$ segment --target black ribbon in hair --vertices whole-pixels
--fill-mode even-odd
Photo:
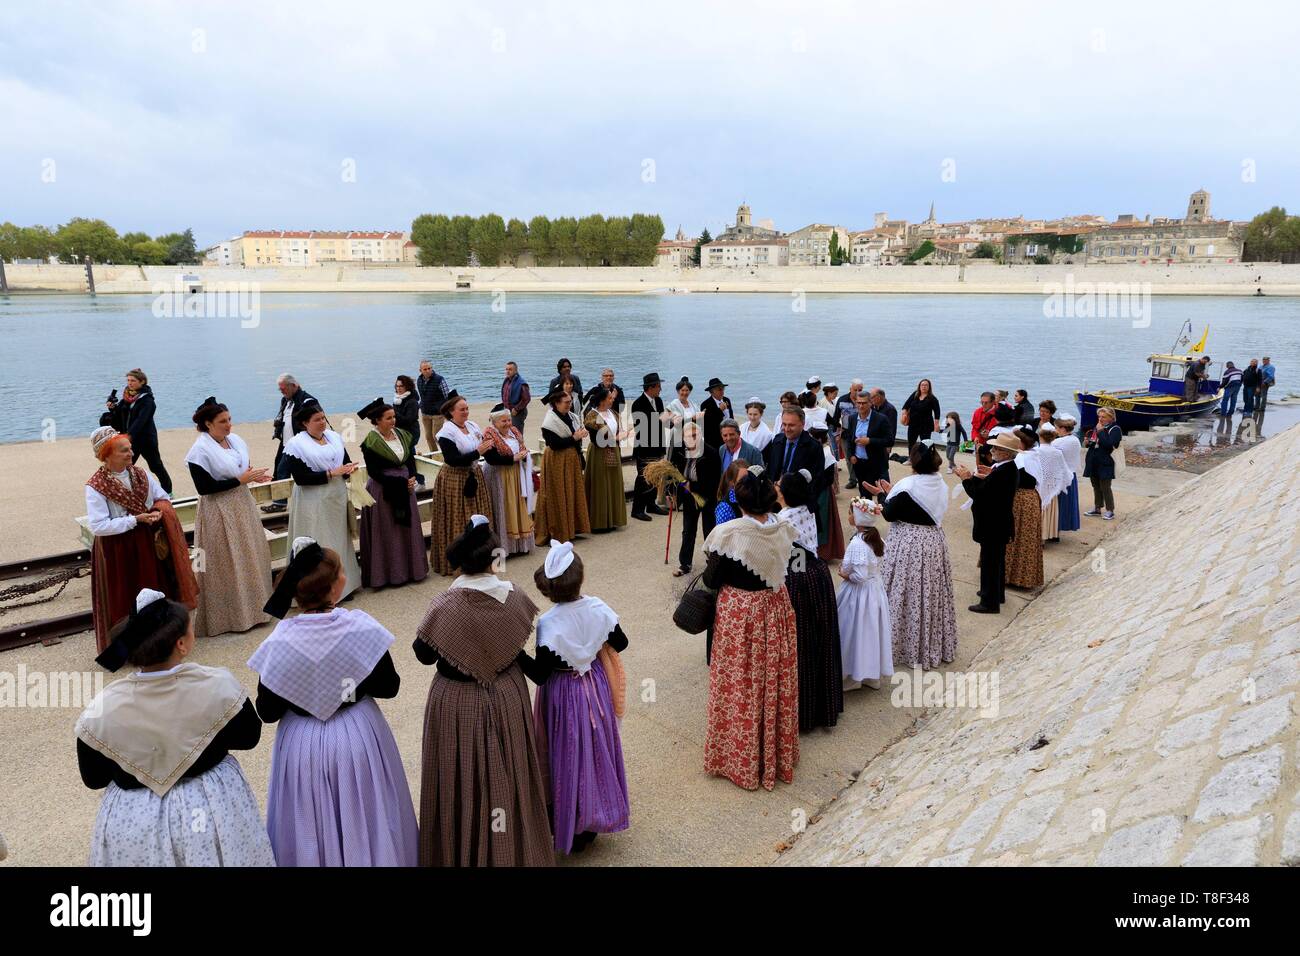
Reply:
[[[324,559],[324,551],[318,543],[313,543],[302,548],[291,560],[270,598],[263,607],[264,612],[282,620],[291,608],[298,585],[305,576],[313,571]]]
[[[95,659],[96,663],[114,673],[127,663],[131,653],[163,624],[167,611],[169,601],[164,597],[149,603],[141,610],[132,609],[129,615],[115,624],[108,634],[110,643]]]
[[[447,561],[455,568],[463,567],[465,557],[488,540],[492,533],[490,523],[486,522],[475,525],[472,520],[467,523],[464,531],[449,546],[446,552]]]

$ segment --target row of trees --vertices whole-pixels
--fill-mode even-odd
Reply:
[[[1271,261],[1300,262],[1300,216],[1288,215],[1284,207],[1274,206],[1267,212],[1256,216],[1247,227],[1243,257],[1243,261]]]
[[[412,222],[411,239],[419,248],[420,263],[426,266],[466,266],[472,257],[480,266],[517,265],[527,254],[536,265],[583,266],[643,266],[655,263],[657,245],[665,233],[660,215],[603,216],[597,213],[580,218],[535,216],[527,222],[513,217],[508,222],[495,213],[474,218],[466,215],[421,214]]]
[[[0,258],[11,262],[17,259],[38,259],[44,261],[55,255],[62,262],[82,262],[88,255],[93,262],[153,265],[194,263],[199,259],[192,230],[152,237],[142,232],[129,232],[121,235],[105,221],[98,219],[75,218],[53,230],[41,225],[20,227],[10,222],[0,223]]]

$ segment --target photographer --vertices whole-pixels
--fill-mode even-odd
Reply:
[[[161,459],[155,420],[156,403],[146,375],[137,367],[126,373],[124,393],[120,401],[114,388],[106,403],[107,411],[100,416],[99,426],[110,426],[130,438],[134,454],[132,464],[142,456],[162,488],[170,495],[172,491],[171,479]]]

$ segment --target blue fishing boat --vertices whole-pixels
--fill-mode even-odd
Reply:
[[[1207,413],[1218,405],[1222,398],[1218,363],[1211,363],[1206,377],[1199,382],[1196,398],[1188,401],[1185,394],[1185,380],[1188,366],[1201,360],[1208,334],[1208,326],[1199,341],[1185,353],[1176,351],[1181,347],[1190,345],[1190,338],[1183,333],[1190,330],[1190,323],[1185,323],[1170,353],[1148,355],[1150,374],[1148,386],[1113,390],[1075,391],[1075,399],[1080,415],[1080,429],[1086,431],[1096,426],[1098,407],[1109,407],[1115,412],[1117,422],[1124,432],[1148,429],[1154,425],[1184,420]]]

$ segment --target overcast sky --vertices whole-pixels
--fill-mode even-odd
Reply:
[[[1300,4],[971,2],[809,3],[610,2],[310,3],[245,2],[64,4],[40,1],[0,7],[0,220],[55,225],[79,214],[152,235],[193,226],[201,246],[255,228],[408,228],[414,215],[430,211],[511,216],[659,212],[669,230],[721,229],[742,199],[785,231],[819,220],[864,229],[875,211],[919,221],[934,201],[941,221],[1001,214],[1048,218],[1072,213],[1182,215],[1192,189],[1210,189],[1214,215],[1242,220],[1277,203],[1300,212]]]

